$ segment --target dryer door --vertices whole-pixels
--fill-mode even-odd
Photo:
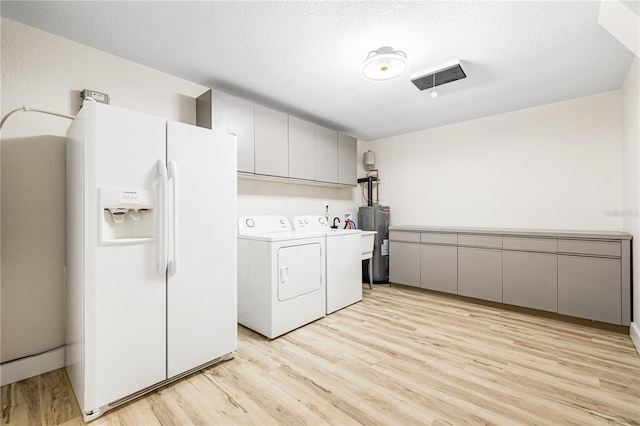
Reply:
[[[321,243],[311,243],[302,245],[282,247],[278,249],[278,301],[285,301],[318,290],[322,287],[322,269],[324,266],[322,262],[321,247]]]

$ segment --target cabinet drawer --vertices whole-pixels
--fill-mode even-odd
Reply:
[[[452,245],[456,245],[458,240],[457,238],[457,234],[453,233],[421,233],[420,240],[423,243],[448,244]]]
[[[490,235],[482,235],[462,234],[458,234],[458,245],[463,246],[483,247],[488,248],[502,248],[502,236]]]
[[[414,232],[389,231],[389,241],[398,241],[413,242],[420,243],[420,233]]]
[[[563,253],[568,253],[592,255],[600,256],[619,257],[621,256],[621,243],[618,241],[604,241],[582,240],[578,240],[558,239],[558,252]]]
[[[558,240],[555,238],[538,238],[516,237],[503,237],[503,249],[511,250],[543,252],[556,253],[558,250]]]

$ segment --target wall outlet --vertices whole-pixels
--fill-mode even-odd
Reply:
[[[80,92],[80,96],[84,99],[88,97],[92,98],[93,99],[97,102],[103,103],[106,104],[110,104],[110,99],[108,94],[91,90],[87,89],[85,89]]]

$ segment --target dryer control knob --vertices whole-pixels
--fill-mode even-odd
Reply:
[[[252,228],[256,225],[255,224],[254,220],[249,218],[245,221],[246,225],[250,228]]]

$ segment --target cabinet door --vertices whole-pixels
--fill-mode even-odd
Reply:
[[[316,180],[321,182],[338,183],[338,141],[337,132],[320,126],[315,126],[316,136]]]
[[[390,281],[394,283],[407,285],[416,287],[420,287],[420,244],[391,241],[389,244],[389,267]]]
[[[357,185],[357,142],[356,138],[340,133],[338,136],[338,180],[340,184]]]
[[[220,92],[215,92],[212,96],[212,109],[211,114],[212,124],[212,128],[218,130],[236,135],[237,139],[237,172],[254,173],[255,169],[254,162],[254,124],[255,116],[254,103]]]
[[[427,289],[450,293],[457,294],[457,247],[453,246],[427,245],[421,245],[421,287]]]
[[[621,263],[620,259],[558,255],[558,313],[583,318],[615,324],[621,324]]]
[[[283,113],[269,109],[259,105],[255,105],[255,173],[257,174],[284,177],[288,177],[288,116]]]
[[[461,295],[491,301],[502,302],[502,252],[497,250],[474,248],[458,247],[458,294]]]
[[[289,115],[289,177],[298,179],[315,180],[315,125],[311,123]]]
[[[543,310],[557,313],[557,295],[558,287],[557,274],[558,262],[556,254],[525,252],[503,251],[503,303]]]

